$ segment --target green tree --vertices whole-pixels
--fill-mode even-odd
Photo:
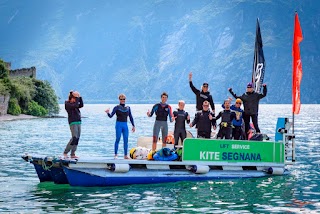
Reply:
[[[10,87],[8,83],[9,79],[7,78],[3,78],[5,79],[0,79],[0,95],[9,95],[10,93]]]
[[[48,114],[51,115],[59,113],[59,109],[58,98],[55,93],[55,92],[48,81],[43,81],[28,77],[18,77],[10,78],[9,72],[3,60],[0,59],[0,95],[6,95],[10,94],[10,98],[8,110],[8,114],[18,115],[21,113],[30,114],[36,116],[44,116]]]
[[[20,115],[21,113],[21,109],[18,103],[18,100],[15,98],[10,98],[8,108],[8,114],[15,115]]]
[[[35,86],[36,92],[34,97],[33,100],[46,109],[49,115],[56,114],[60,113],[59,112],[58,98],[55,93],[55,92],[48,81],[44,81],[33,79],[34,84]]]
[[[20,108],[21,106],[22,113],[26,113],[27,109],[28,109],[28,105],[34,97],[36,93],[36,90],[33,82],[31,78],[27,77],[19,77],[17,78],[12,78],[11,81],[11,89],[10,93],[12,98],[16,98],[18,101]]]
[[[9,72],[4,61],[0,59],[0,79],[7,78],[9,76]]]
[[[27,114],[35,116],[46,116],[48,113],[48,111],[43,107],[36,102],[32,100],[33,101],[29,102],[27,111],[26,112]]]

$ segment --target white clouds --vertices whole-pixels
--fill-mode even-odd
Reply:
[[[16,10],[15,14],[9,18],[11,19],[8,20],[8,24],[12,23],[11,22],[16,16],[19,12],[19,10]]]
[[[82,64],[83,60],[82,60],[75,66],[75,70],[77,68]]]
[[[91,14],[92,10],[91,9],[85,12],[81,12],[78,14],[76,16],[77,21],[79,21],[81,17],[86,16],[90,14]],[[95,10],[95,8],[92,9]]]

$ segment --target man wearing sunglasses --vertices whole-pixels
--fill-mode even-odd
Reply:
[[[260,130],[258,124],[258,113],[259,101],[267,95],[267,85],[263,83],[263,91],[262,93],[258,93],[254,91],[254,88],[252,83],[251,82],[247,84],[247,88],[245,93],[240,96],[236,95],[232,90],[232,88],[228,89],[231,94],[235,99],[239,98],[243,101],[244,107],[244,112],[243,117],[245,124],[245,131],[247,139],[248,139],[249,130],[250,128],[250,117],[256,131],[256,133],[260,133]]]
[[[196,110],[199,111],[203,109],[203,103],[204,101],[208,101],[210,104],[212,112],[215,112],[215,107],[212,96],[209,91],[208,84],[207,82],[203,83],[201,90],[201,91],[194,86],[192,80],[192,72],[190,72],[189,75],[189,83],[190,87],[196,96]]]

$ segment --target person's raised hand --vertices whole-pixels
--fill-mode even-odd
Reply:
[[[75,97],[80,97],[80,93],[78,91],[74,91],[73,93],[72,91],[72,95]]]
[[[189,75],[189,81],[192,81],[192,72],[190,72]]]

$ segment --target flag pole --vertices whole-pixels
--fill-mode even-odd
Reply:
[[[301,105],[300,98],[300,86],[302,75],[302,65],[301,60],[299,43],[303,40],[303,37],[297,11],[295,11],[294,28],[293,45],[292,49],[293,61],[293,65],[292,86],[292,137],[292,160],[294,163],[295,159],[295,144],[294,125],[294,114],[299,114]]]

